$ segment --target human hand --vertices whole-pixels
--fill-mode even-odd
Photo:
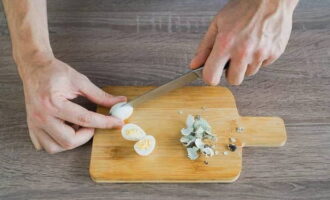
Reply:
[[[256,74],[261,66],[265,66],[274,62],[284,51],[290,36],[292,25],[292,16],[294,8],[298,1],[294,0],[290,1],[286,0],[271,0],[273,1],[257,0],[250,1],[242,0],[231,0],[215,17],[211,23],[207,32],[199,45],[196,55],[192,60],[190,66],[193,70],[204,64],[203,78],[206,83],[212,85],[216,85],[219,83],[224,67],[229,60],[230,64],[226,72],[227,81],[233,85],[238,85],[242,83],[244,77]]]
[[[27,115],[27,120],[30,137],[36,149],[44,149],[49,153],[55,153],[67,150],[72,149],[85,143],[90,140],[94,133],[94,128],[111,128],[123,126],[123,121],[113,117],[92,112],[70,101],[78,96],[83,96],[96,103],[103,106],[110,107],[114,104],[122,101],[126,101],[126,97],[119,96],[115,97],[103,91],[93,84],[89,79],[72,68],[68,65],[53,57],[49,58],[41,57],[32,62],[27,62],[18,64],[19,71],[23,82]],[[66,122],[74,123],[73,127]]]

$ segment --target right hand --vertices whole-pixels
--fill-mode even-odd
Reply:
[[[241,84],[245,76],[250,76],[256,74],[261,66],[266,66],[277,60],[284,51],[287,45],[290,35],[292,27],[292,15],[298,0],[271,0],[267,1],[261,0],[252,1],[240,0],[230,0],[227,4],[214,18],[211,23],[208,30],[198,48],[196,55],[192,60],[190,66],[193,70],[204,64],[203,74],[203,78],[206,83],[210,85],[218,85],[225,65],[230,61],[230,65],[226,73],[226,77],[229,84],[233,85],[237,85]]]
[[[30,137],[37,150],[44,149],[51,154],[75,148],[85,143],[91,139],[94,133],[94,128],[108,128],[121,127],[124,122],[114,117],[100,114],[90,111],[70,101],[80,95],[85,97],[95,103],[103,106],[110,107],[119,102],[126,101],[126,97],[120,96],[113,96],[105,92],[96,86],[85,76],[75,70],[68,65],[53,57],[49,58],[44,58],[31,62],[31,61],[18,64],[19,71],[23,82],[27,115],[27,120]],[[74,124],[71,127],[67,122]]]

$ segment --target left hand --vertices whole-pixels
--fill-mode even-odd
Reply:
[[[251,1],[241,0],[231,0],[215,17],[211,23],[208,30],[198,48],[196,55],[192,60],[190,66],[193,70],[204,64],[203,78],[206,83],[212,85],[218,85],[225,65],[229,61],[231,62],[226,74],[228,82],[233,85],[240,85],[246,75],[250,76],[256,74],[261,66],[265,66],[274,62],[284,51],[290,36],[292,25],[292,14],[297,1],[277,0],[268,1],[258,0]]]

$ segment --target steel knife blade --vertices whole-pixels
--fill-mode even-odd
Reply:
[[[133,107],[136,107],[137,105],[147,101],[154,98],[158,97],[171,91],[180,88],[189,83],[197,79],[202,77],[202,74],[203,66],[199,68],[188,72],[175,79],[164,84],[145,93],[135,98],[123,105],[129,105]]]

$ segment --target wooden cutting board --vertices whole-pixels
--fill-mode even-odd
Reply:
[[[133,115],[128,119],[127,123],[135,123],[144,129],[146,133],[152,135],[156,138],[157,144],[153,153],[145,158],[136,154],[133,148],[134,142],[123,139],[119,130],[97,129],[94,137],[91,157],[90,170],[91,178],[97,182],[233,182],[238,178],[242,169],[242,147],[255,146],[275,147],[284,145],[286,140],[286,132],[283,120],[277,117],[253,117],[247,116],[241,117],[238,113],[233,95],[227,88],[203,86],[205,87],[186,87],[176,90],[156,99],[151,100],[135,108]],[[220,154],[208,159],[207,166],[202,158],[192,161],[187,158],[185,147],[179,141],[181,135],[180,131],[185,125],[185,120],[189,114],[200,115],[208,121],[212,127],[213,131],[218,136],[217,149]],[[154,87],[118,86],[105,87],[104,90],[114,95],[125,95],[130,99],[149,90]],[[230,137],[235,138],[238,149],[234,152],[230,152],[227,148]],[[104,114],[108,114],[109,108],[98,107],[97,112]],[[240,127],[244,129],[241,133],[237,132],[236,127]],[[225,150],[229,155],[224,155]]]

